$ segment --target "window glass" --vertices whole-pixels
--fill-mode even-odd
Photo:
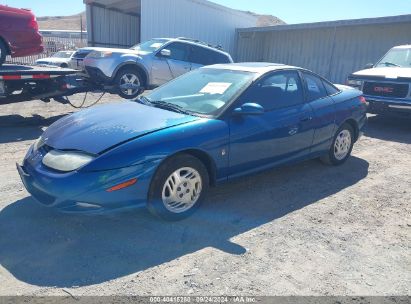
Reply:
[[[333,95],[338,93],[339,91],[336,87],[326,81],[323,81],[324,87],[325,87],[328,94],[329,95]]]
[[[231,62],[227,56],[221,53],[217,52],[213,52],[214,62],[213,64],[226,63],[231,63]]]
[[[170,59],[182,61],[188,61],[190,50],[190,48],[191,46],[187,44],[176,42],[175,42],[165,47],[166,49],[170,50],[171,54]]]
[[[393,67],[408,67],[408,69],[411,65],[411,49],[409,48],[404,48],[396,49],[394,48],[389,51],[380,61],[377,65],[378,66]]]
[[[190,62],[203,65],[209,65],[214,63],[213,58],[213,52],[207,49],[200,47],[196,46],[192,46],[192,51],[190,57]]]
[[[142,52],[151,53],[156,51],[165,44],[168,40],[164,39],[153,39],[141,43],[131,47],[131,49],[140,51]]]
[[[225,55],[215,51],[202,47],[196,46],[192,46],[192,51],[190,57],[190,62],[203,65],[209,65],[221,63],[226,63],[230,62],[227,57]]]
[[[232,99],[236,95],[252,82],[256,74],[246,72],[207,68],[201,68],[188,73],[164,85],[146,95],[147,100],[165,102],[173,104],[180,107],[185,110],[200,114],[215,115],[219,114]]]
[[[304,101],[302,88],[298,73],[294,71],[286,71],[282,72],[278,72],[264,79],[246,91],[242,97],[242,101],[260,104],[266,111],[298,105],[303,103]]]
[[[307,92],[308,96],[308,100],[311,101],[319,99],[327,96],[328,95],[321,79],[311,74],[305,73],[304,72],[304,77],[305,79]]]

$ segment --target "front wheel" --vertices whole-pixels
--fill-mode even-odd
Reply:
[[[351,152],[353,148],[354,140],[354,130],[350,125],[346,123],[337,131],[332,144],[329,151],[327,155],[324,156],[320,159],[325,163],[331,165],[340,165],[344,163],[350,156]]]
[[[120,70],[117,75],[114,82],[119,96],[126,99],[133,99],[135,98],[144,91],[144,89],[141,75],[136,69],[130,68],[125,68]]]
[[[204,198],[209,186],[209,176],[207,170],[201,161],[190,155],[182,154],[170,158],[161,165],[153,178],[148,197],[148,208],[151,213],[163,219],[174,221],[184,219],[193,213],[200,205]]]

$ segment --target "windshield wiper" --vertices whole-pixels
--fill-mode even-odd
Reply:
[[[151,105],[151,102],[147,97],[143,96],[139,96],[136,100],[143,104],[147,105]]]
[[[182,107],[175,104],[163,101],[149,101],[146,97],[145,99],[151,104],[155,106],[156,107],[184,114],[193,115],[194,115],[193,112],[190,111],[183,108]]]
[[[390,62],[383,62],[379,64],[385,64],[383,65],[389,66],[402,67],[400,65]]]

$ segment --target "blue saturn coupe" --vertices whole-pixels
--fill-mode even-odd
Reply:
[[[361,135],[366,124],[366,102],[360,91],[349,87],[336,85],[305,69],[280,64],[264,63],[244,63],[208,66],[186,74],[134,101],[96,106],[65,117],[52,124],[30,148],[21,165],[16,166],[27,190],[42,204],[67,212],[100,213],[118,209],[146,206],[153,213],[164,219],[177,220],[186,217],[199,207],[205,196],[209,187],[239,177],[284,164],[315,158],[319,158],[330,165],[340,165],[349,158],[353,145]]]

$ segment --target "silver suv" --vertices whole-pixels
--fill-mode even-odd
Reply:
[[[210,65],[220,63],[232,63],[233,61],[230,55],[222,50],[220,46],[212,46],[201,41],[184,38],[156,38],[137,45],[129,49],[97,48],[87,48],[88,54],[84,59],[84,67],[87,73],[93,81],[101,84],[114,86],[114,88],[121,97],[128,99],[134,98],[140,94],[146,89],[151,89],[161,85],[187,72],[205,65]]]

